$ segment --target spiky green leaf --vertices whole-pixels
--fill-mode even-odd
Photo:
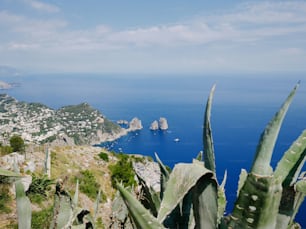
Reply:
[[[290,105],[298,87],[300,83],[298,83],[291,92],[279,110],[267,126],[261,136],[256,152],[251,171],[255,174],[262,175],[262,176],[271,175],[272,171],[270,164],[271,159],[273,151],[279,132],[281,126],[284,118]]]
[[[79,192],[79,181],[77,178],[75,191],[74,195],[73,200],[73,204],[76,208],[78,206],[78,202]]]
[[[205,167],[210,170],[214,172],[214,174],[216,173],[215,164],[214,148],[213,143],[213,139],[211,125],[210,121],[211,113],[211,109],[213,97],[215,89],[215,85],[214,85],[211,90],[207,101],[205,113],[204,118],[203,138],[203,144],[204,148],[203,153],[204,151],[204,157]]]
[[[203,162],[202,163],[198,161],[194,161],[192,164],[182,163],[176,164],[169,178],[162,202],[160,208],[158,215],[158,219],[161,223],[165,220],[178,205],[188,193],[197,183],[202,177],[206,175],[210,178],[213,174],[212,172],[204,167]]]
[[[306,156],[306,129],[290,147],[279,162],[277,166],[274,174],[275,178],[279,179],[283,184],[284,187],[293,185],[296,181],[305,162]]]
[[[283,229],[290,228],[289,225],[293,225],[294,219],[301,205],[304,200],[306,193],[306,180],[300,180],[293,186],[288,187],[284,187],[284,190],[283,190],[281,202],[277,219],[277,224],[276,228],[279,229]]]
[[[152,216],[148,210],[144,208],[144,206],[140,204],[136,198],[121,185],[117,183],[117,187],[126,205],[133,220],[137,226],[137,228],[142,229],[144,228],[149,229],[155,229],[164,228],[162,224],[153,216]]]
[[[13,177],[21,177],[21,175],[19,173],[10,171],[2,168],[0,168],[0,176]]]
[[[260,176],[250,173],[241,189],[232,214],[230,220],[229,227],[236,228],[243,228],[270,229],[275,228],[276,224],[276,219],[278,214],[278,210],[282,192],[282,187],[280,183],[275,180],[273,176]]]
[[[18,228],[23,229],[30,229],[31,227],[31,204],[29,198],[25,195],[24,188],[23,184],[22,184],[21,180],[17,180],[15,183],[16,198],[17,208],[18,224]]]
[[[298,181],[295,185],[295,187],[296,191],[304,194],[305,196],[306,194],[306,179],[305,179]]]
[[[94,219],[95,221],[99,210],[99,206],[101,199],[101,190],[100,188],[96,198],[95,204],[94,207],[95,205],[94,212]]]
[[[241,169],[241,172],[239,176],[238,186],[237,193],[237,198],[239,195],[240,191],[244,184],[247,178],[248,174],[246,170],[245,169]]]
[[[163,198],[163,194],[166,188],[167,184],[170,174],[166,167],[160,159],[157,154],[156,152],[155,155],[156,160],[158,163],[160,170],[161,173],[160,178],[160,200],[164,199]]]
[[[57,229],[64,228],[69,225],[72,225],[73,219],[74,210],[73,206],[73,202],[69,193],[64,190],[62,182],[57,182],[56,186],[56,190],[54,198],[54,200],[53,217],[50,225],[50,229]]]
[[[226,207],[227,202],[225,194],[225,186],[227,178],[227,170],[225,170],[224,176],[221,184],[218,188],[218,224],[220,224],[224,215]]]
[[[142,194],[141,200],[142,204],[148,209],[150,210],[153,215],[153,216],[157,217],[157,213],[160,206],[160,198],[159,193],[155,192],[151,186],[148,186],[144,179],[136,172],[137,177],[141,186],[141,196]]]
[[[196,184],[193,189],[193,209],[195,220],[195,228],[215,229],[217,228],[218,212],[218,206],[217,195],[218,197],[217,182],[211,178],[210,174],[207,175],[201,177]]]
[[[196,157],[196,160],[203,161],[203,151],[200,151]]]

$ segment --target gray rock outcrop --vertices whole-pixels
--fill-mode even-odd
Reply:
[[[166,118],[162,117],[159,119],[159,128],[162,130],[167,130],[168,128],[168,123]]]
[[[130,121],[128,131],[132,131],[141,130],[143,128],[141,120],[136,117],[134,118]]]
[[[154,131],[159,129],[159,125],[157,120],[155,120],[151,123],[150,127],[150,130],[153,130]]]
[[[145,181],[147,185],[152,187],[156,192],[160,192],[160,175],[161,175],[158,163],[149,161],[147,161],[144,163],[140,162],[134,163],[133,164],[134,171]]]

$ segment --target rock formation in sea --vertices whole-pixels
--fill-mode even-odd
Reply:
[[[154,131],[159,129],[159,125],[157,120],[155,120],[151,123],[150,127],[150,130],[153,130]]]
[[[143,128],[141,120],[136,117],[134,118],[130,121],[128,131],[132,131],[141,130]]]
[[[167,130],[168,128],[168,123],[166,118],[162,117],[159,119],[159,128],[162,130]]]

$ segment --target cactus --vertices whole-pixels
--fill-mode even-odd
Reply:
[[[206,106],[204,118],[203,141],[204,149],[191,164],[181,163],[175,165],[170,175],[156,154],[156,159],[160,166],[161,172],[161,182],[160,205],[156,205],[153,200],[156,195],[141,179],[140,182],[145,191],[146,206],[142,204],[128,191],[118,184],[118,189],[127,206],[130,215],[138,228],[221,228],[251,228],[270,229],[299,227],[298,223],[294,223],[294,218],[306,194],[306,183],[305,172],[300,175],[306,158],[306,129],[284,154],[274,172],[270,164],[273,150],[284,118],[299,85],[299,82],[288,96],[284,103],[268,125],[261,136],[250,173],[243,169],[240,176],[235,205],[232,213],[227,216],[223,216],[226,203],[224,187],[227,175],[225,174],[221,185],[217,182],[213,142],[210,120],[211,112],[211,107],[215,86],[211,90]]]

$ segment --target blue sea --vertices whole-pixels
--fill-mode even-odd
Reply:
[[[33,75],[13,77],[0,77],[0,80],[19,83],[21,86],[0,93],[7,93],[20,101],[39,102],[56,109],[62,106],[87,102],[102,112],[105,116],[114,121],[121,119],[130,120],[135,117],[139,118],[144,126],[142,130],[131,133],[113,142],[103,145],[113,151],[134,154],[142,154],[154,157],[155,151],[163,162],[171,167],[180,162],[191,162],[202,149],[202,137],[203,115],[207,97],[213,84],[217,84],[213,103],[211,119],[215,150],[217,177],[220,182],[226,169],[228,173],[226,192],[228,202],[227,211],[231,213],[236,194],[238,179],[241,168],[250,169],[253,158],[260,135],[266,125],[278,109],[296,83],[302,79],[301,85],[284,121],[271,163],[274,168],[282,154],[306,127],[306,80],[305,76],[297,74],[260,75],[231,75],[227,76],[213,75],[108,75],[84,74]],[[149,127],[152,122],[164,116],[168,121],[169,127],[168,131],[150,131]],[[296,220],[306,229],[306,203],[304,201]],[[174,142],[177,137],[180,142]]]

